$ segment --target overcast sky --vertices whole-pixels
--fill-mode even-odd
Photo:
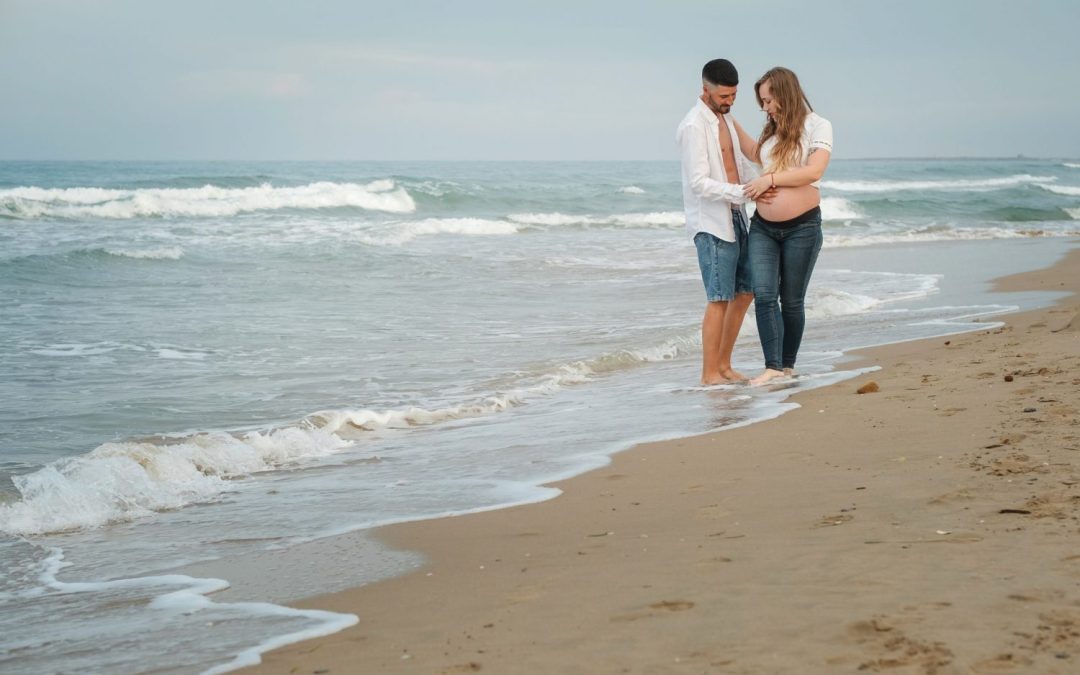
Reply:
[[[0,0],[0,159],[462,159],[676,159],[673,131],[700,91],[700,68],[710,58],[730,58],[743,78],[734,112],[748,129],[758,130],[763,118],[753,98],[753,81],[770,66],[785,65],[798,73],[815,109],[835,124],[836,157],[1017,156],[1080,157],[1080,1],[951,0],[681,1],[369,0]]]

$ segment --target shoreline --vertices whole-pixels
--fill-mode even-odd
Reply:
[[[872,363],[883,369],[794,397],[801,407],[767,423],[637,446],[615,455],[607,466],[552,485],[563,491],[557,499],[463,516],[398,524],[375,530],[375,537],[398,550],[423,552],[428,563],[415,573],[289,604],[358,614],[361,624],[330,636],[296,644],[265,654],[259,672],[683,672],[829,672],[907,667],[909,672],[1066,672],[1080,657],[1079,551],[1060,535],[1080,510],[1074,501],[1071,457],[1050,456],[1078,446],[1075,411],[1067,402],[1079,382],[1067,370],[1077,362],[1075,326],[1052,332],[1077,309],[1073,295],[1045,309],[994,317],[1003,327],[851,351],[847,369]],[[996,281],[997,291],[1062,290],[1080,267],[1080,250],[1073,246],[1055,266]],[[1055,361],[1031,342],[1072,349]],[[1026,552],[1035,545],[1061,553],[1034,562]],[[859,397],[854,390],[873,379],[881,391]],[[1060,448],[1028,449],[1056,433]],[[1010,582],[1012,593],[993,594],[994,582]],[[1041,566],[1049,585],[1024,574]],[[1065,476],[1046,494],[1025,494]],[[1047,406],[1056,417],[1048,420],[1037,412]],[[1011,405],[1018,396],[1034,405]]]

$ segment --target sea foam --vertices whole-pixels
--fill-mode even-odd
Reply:
[[[163,510],[175,509],[212,499],[232,488],[228,480],[294,463],[299,460],[338,452],[352,443],[322,430],[289,427],[267,432],[252,432],[242,436],[223,433],[200,434],[173,442],[124,442],[103,444],[86,455],[60,459],[34,472],[13,477],[12,482],[22,498],[18,501],[0,506],[0,531],[15,535],[28,535],[97,527],[113,522],[129,521]]]
[[[604,216],[564,214],[559,212],[541,213],[516,213],[506,216],[510,221],[527,225],[552,227],[565,226],[605,226],[641,228],[656,227],[670,227],[681,226],[684,222],[684,214],[680,211],[664,212],[632,213],[608,215]]]
[[[330,410],[313,413],[296,425],[244,434],[205,433],[157,442],[150,441],[106,443],[85,455],[61,459],[31,473],[11,478],[21,499],[0,506],[0,531],[15,535],[33,535],[90,528],[142,518],[157,512],[214,500],[235,487],[234,479],[295,465],[303,461],[342,452],[355,444],[356,433],[389,428],[408,428],[497,413],[608,373],[677,357],[698,343],[693,334],[639,349],[620,350],[584,360],[552,365],[516,375],[492,395],[442,408],[411,407],[395,410]]]
[[[518,233],[518,227],[509,222],[475,218],[432,218],[419,221],[412,221],[386,224],[378,227],[376,234],[362,233],[355,236],[360,242],[375,246],[400,246],[421,237],[446,234],[473,236],[508,235]]]
[[[825,197],[821,199],[820,207],[822,212],[822,219],[826,221],[845,220],[849,220],[858,219],[863,217],[862,213],[857,210],[855,206],[851,201],[837,197]]]
[[[146,249],[104,249],[105,253],[113,256],[140,259],[163,260],[179,260],[184,254],[183,248],[177,247],[162,247],[164,248]]]
[[[1056,194],[1071,196],[1080,196],[1080,186],[1047,185],[1040,185],[1039,187]]]
[[[322,182],[292,187],[275,187],[268,183],[256,187],[238,188],[225,188],[208,185],[198,188],[150,188],[129,190],[79,187],[61,188],[19,187],[0,191],[0,214],[23,219],[54,218],[86,218],[127,219],[145,217],[218,217],[250,212],[295,209],[303,210],[348,207],[395,213],[412,213],[417,206],[407,191],[390,180],[378,180],[367,184]]]
[[[1020,174],[1007,177],[982,179],[926,180],[900,181],[893,180],[875,181],[849,181],[827,180],[822,182],[822,187],[845,192],[885,192],[919,190],[934,191],[983,191],[1016,187],[1021,185],[1050,183],[1058,179],[1053,176],[1037,176],[1026,174]]]

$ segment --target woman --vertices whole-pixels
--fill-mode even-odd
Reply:
[[[753,161],[763,166],[763,175],[743,186],[748,199],[755,199],[775,187],[774,197],[768,201],[758,201],[749,236],[749,258],[755,301],[757,326],[765,360],[765,372],[749,381],[753,385],[761,385],[775,378],[792,375],[805,324],[804,300],[809,280],[822,244],[819,182],[825,172],[831,156],[833,134],[831,123],[814,112],[793,71],[776,66],[755,83],[755,97],[768,118],[757,142],[736,123],[743,152]]]

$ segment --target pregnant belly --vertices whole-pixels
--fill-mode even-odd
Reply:
[[[783,187],[779,188],[775,197],[771,203],[758,202],[755,207],[764,219],[771,221],[785,221],[800,215],[820,204],[820,193],[818,189],[809,185],[798,187]]]

